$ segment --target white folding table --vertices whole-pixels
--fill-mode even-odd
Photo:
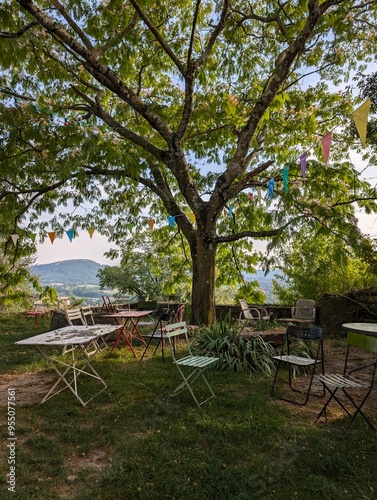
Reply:
[[[89,352],[88,349],[98,345],[98,340],[114,331],[114,325],[77,325],[69,326],[35,336],[16,342],[17,345],[34,346],[41,354],[58,375],[58,379],[53,386],[42,400],[42,403],[68,388],[84,407],[95,397],[107,388],[107,384],[92,366],[91,359],[96,352]],[[96,380],[103,386],[100,390],[85,402],[79,394],[78,379],[80,375],[86,376]],[[59,348],[59,354],[55,352]]]

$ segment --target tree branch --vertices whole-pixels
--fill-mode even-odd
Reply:
[[[150,19],[142,9],[136,0],[130,0],[130,2],[133,6],[136,11],[154,36],[163,49],[179,70],[184,77],[186,73],[186,69],[182,62],[181,62],[171,49],[158,30],[154,25]]]

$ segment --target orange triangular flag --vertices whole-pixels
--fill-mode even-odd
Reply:
[[[359,108],[354,111],[353,116],[354,121],[363,146],[365,146],[366,140],[366,136],[368,116],[371,104],[370,99],[367,99]]]
[[[332,132],[327,133],[322,139],[322,144],[324,159],[325,165],[327,165],[329,156],[330,148],[332,140]]]
[[[14,245],[16,245],[18,240],[19,236],[18,234],[12,234],[11,237],[12,240]]]
[[[155,221],[152,219],[148,219],[148,221],[147,221],[149,226],[152,231],[154,226]]]
[[[56,234],[56,232],[48,232],[48,235],[51,242],[53,244]]]
[[[91,240],[95,229],[93,228],[89,228],[88,231],[88,232],[89,233]]]

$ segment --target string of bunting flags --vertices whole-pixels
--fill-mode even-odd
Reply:
[[[367,99],[364,103],[359,106],[351,115],[353,119],[362,144],[365,148],[368,117],[371,105],[371,99]],[[14,96],[14,106],[21,107],[31,106],[38,115],[42,112],[48,113],[51,124],[57,119],[57,125],[62,125],[67,126],[72,123],[79,128],[82,120],[70,121],[66,118],[62,119],[50,110],[41,109],[33,102],[26,102]],[[332,140],[333,129],[324,136],[321,141],[323,156],[325,165],[328,165]],[[305,180],[307,169],[308,150],[302,154],[298,158],[301,169],[301,173],[304,180]],[[285,166],[281,172],[284,190],[288,193],[289,187],[289,166]],[[263,185],[267,185],[268,194],[271,200],[273,199],[275,187],[275,179],[271,178]],[[167,221],[173,229],[175,225],[175,220],[179,215],[167,216]],[[64,231],[71,242],[77,234],[73,229]],[[231,204],[226,211],[224,208],[224,217],[233,215],[233,207]],[[47,233],[52,245],[56,237],[56,232],[52,231]],[[20,235],[16,234],[11,234],[11,239],[14,245],[16,245]],[[257,198],[259,203],[261,203],[262,185],[257,189]],[[153,230],[155,221],[149,217],[147,222],[151,230]],[[115,226],[110,225],[106,227],[112,237],[114,233]],[[28,236],[34,244],[37,234],[29,232]],[[193,224],[195,221],[195,215],[191,212],[187,216]],[[134,226],[135,223],[129,223],[125,225],[130,232]],[[95,230],[94,228],[89,228],[88,230],[91,240]],[[249,198],[252,203],[256,201],[253,193],[249,193]],[[2,130],[6,127],[2,124],[0,124]]]

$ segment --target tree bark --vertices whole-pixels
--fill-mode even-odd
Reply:
[[[201,233],[197,233],[197,237],[191,245],[191,252],[193,265],[192,282],[192,299],[191,303],[192,307],[190,321],[191,324],[200,325],[204,324],[211,325],[216,321],[215,298],[215,261],[217,244]]]

